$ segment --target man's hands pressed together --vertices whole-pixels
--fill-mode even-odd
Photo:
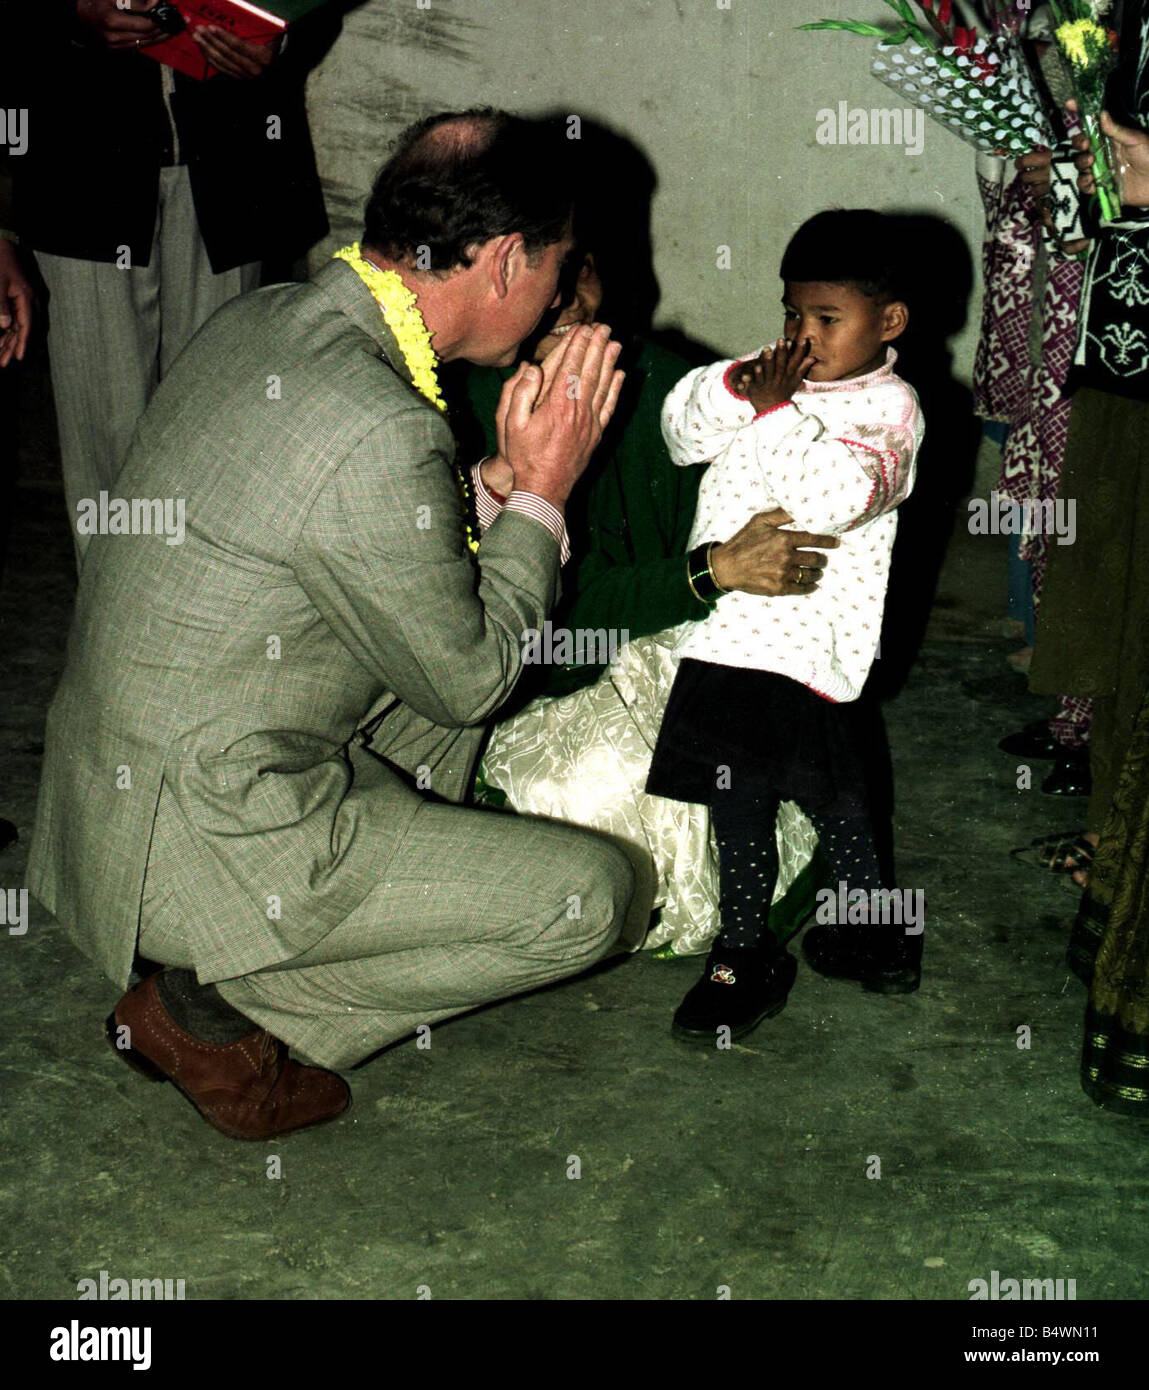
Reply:
[[[744,364],[741,371],[732,374],[732,383],[734,391],[748,400],[758,413],[790,400],[816,360],[809,352],[809,339],[800,345],[797,340],[791,344],[780,338],[774,345],[765,347],[758,358]]]
[[[625,374],[614,368],[622,345],[611,340],[607,324],[594,327],[580,327],[564,337],[539,366],[524,362],[504,386],[496,415],[498,457],[483,464],[484,481],[503,494],[512,488],[536,494],[561,509],[585,468],[615,410]]]

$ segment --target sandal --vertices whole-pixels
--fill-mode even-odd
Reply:
[[[1022,863],[1039,871],[1071,875],[1078,872],[1088,873],[1097,849],[1085,836],[1085,831],[1068,831],[1054,836],[1040,836],[1028,845],[1010,851],[1010,856]]]

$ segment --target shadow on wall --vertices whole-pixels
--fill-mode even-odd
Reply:
[[[636,335],[648,337],[661,292],[654,271],[650,214],[659,179],[648,157],[629,137],[602,122],[571,116],[565,111],[543,112],[543,117],[566,129],[576,155],[575,234],[579,247],[592,252],[605,295],[599,313],[600,320],[611,324],[615,337],[626,343]]]
[[[972,391],[954,378],[950,342],[966,325],[974,279],[974,262],[964,236],[951,222],[931,214],[897,213],[907,254],[907,293],[911,324],[898,344],[898,372],[915,388],[920,399],[926,426],[914,491],[899,512],[899,528],[892,561],[881,643],[881,659],[875,663],[870,685],[881,699],[901,690],[923,642],[958,504],[972,490],[981,423],[974,417]]]
[[[973,486],[981,422],[974,416],[972,391],[954,378],[950,342],[966,324],[974,277],[974,262],[964,236],[953,224],[932,214],[897,213],[907,260],[906,293],[910,314],[910,326],[897,344],[899,373],[917,390],[925,421],[925,433],[918,459],[915,489],[899,510],[899,526],[892,557],[880,649],[862,697],[867,771],[879,857],[885,883],[895,884],[895,850],[892,820],[895,805],[891,757],[880,703],[902,690],[922,645],[959,504]]]
[[[689,336],[679,325],[655,327],[653,321],[662,294],[655,273],[651,223],[653,202],[659,186],[658,174],[646,153],[627,135],[605,123],[583,117],[578,142],[580,172],[576,214],[576,232],[581,244],[592,249],[605,292],[599,320],[611,324],[615,337],[628,344],[638,335],[683,357],[691,366],[707,364],[724,355],[712,346]],[[544,113],[544,117],[566,124],[571,119],[566,109]]]

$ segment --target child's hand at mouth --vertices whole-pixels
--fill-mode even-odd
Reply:
[[[733,378],[734,391],[749,401],[758,413],[791,399],[793,395],[817,359],[809,354],[810,342],[788,344],[784,339],[779,339],[773,347],[765,347],[757,359],[747,363]]]

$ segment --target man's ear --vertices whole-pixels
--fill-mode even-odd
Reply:
[[[882,319],[882,342],[890,342],[897,338],[905,331],[909,321],[909,312],[908,307],[903,301],[897,300],[886,305],[883,310]]]
[[[489,276],[492,291],[497,299],[505,298],[525,261],[522,233],[512,233],[495,240],[492,246],[489,267]]]

